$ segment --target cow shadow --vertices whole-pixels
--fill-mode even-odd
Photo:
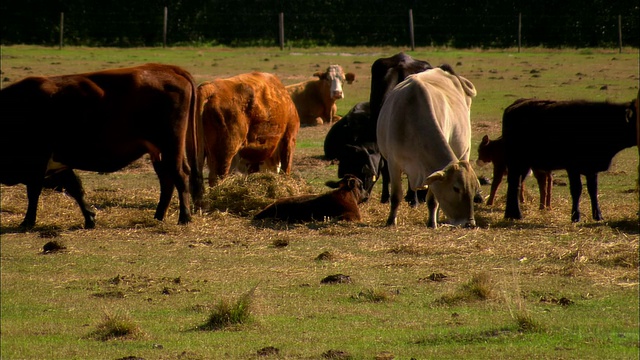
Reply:
[[[583,227],[588,228],[596,228],[604,226],[607,226],[613,229],[615,229],[623,233],[631,235],[636,235],[640,234],[640,224],[639,219],[618,219],[620,220],[608,221],[604,221],[588,223],[582,225]]]
[[[46,225],[38,225],[32,228],[28,229],[25,228],[16,223],[8,226],[4,226],[0,227],[0,235],[11,234],[24,234],[31,233],[35,234],[37,233],[39,237],[44,239],[51,238],[56,238],[63,232],[83,230],[84,229],[80,224],[71,226],[71,227],[64,229],[58,226]]]

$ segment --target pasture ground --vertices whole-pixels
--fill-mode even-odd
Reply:
[[[1,187],[0,249],[1,273],[1,359],[117,359],[132,356],[147,359],[411,359],[638,359],[639,349],[637,147],[615,156],[611,169],[600,176],[600,201],[605,222],[591,221],[587,194],[582,199],[583,221],[572,225],[566,173],[556,172],[551,211],[539,211],[535,181],[529,178],[523,221],[503,220],[505,184],[501,186],[495,206],[477,205],[478,228],[472,230],[452,228],[426,229],[426,208],[401,206],[398,228],[384,228],[388,206],[379,203],[380,184],[362,210],[364,218],[360,223],[322,222],[300,225],[252,222],[247,216],[260,209],[239,201],[196,216],[189,226],[177,226],[177,198],[166,222],[152,220],[160,189],[147,157],[116,173],[107,175],[80,172],[90,202],[98,211],[95,230],[82,230],[82,216],[71,198],[49,190],[41,197],[36,228],[26,234],[17,230],[26,209],[25,186]],[[409,54],[437,65],[446,62],[474,83],[479,93],[472,106],[474,152],[482,136],[499,137],[502,110],[519,97],[629,101],[638,93],[638,49],[615,51],[592,49],[493,51],[423,48]],[[391,48],[326,48],[318,49],[222,48],[113,49],[14,46],[2,48],[2,87],[29,75],[66,74],[154,62],[182,65],[200,81],[256,70],[276,73],[286,85],[306,79],[333,62],[356,74],[356,82],[345,87],[346,98],[337,104],[343,116],[356,102],[368,100],[371,62],[407,49]],[[248,184],[270,181],[298,192],[322,192],[324,181],[336,178],[337,166],[322,159],[322,144],[329,126],[301,128],[291,177],[230,178],[229,182]],[[249,322],[214,331],[199,330],[220,300],[233,302],[252,290]],[[90,335],[103,325],[105,317],[129,319],[139,331],[104,342]],[[349,282],[324,285],[320,280],[339,273],[348,276]],[[65,249],[44,252],[44,245],[54,241]],[[491,178],[491,166],[476,171]]]

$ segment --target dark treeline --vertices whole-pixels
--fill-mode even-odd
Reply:
[[[278,13],[284,13],[285,39],[287,44],[297,46],[332,45],[343,46],[374,46],[381,45],[404,46],[409,44],[409,9],[413,10],[416,46],[490,47],[512,47],[518,45],[518,14],[522,13],[522,45],[553,47],[618,47],[618,15],[622,16],[622,37],[624,45],[638,47],[640,43],[640,7],[637,0],[562,0],[527,1],[523,0],[432,1],[406,0],[390,1],[386,0],[245,0],[241,1],[225,0],[116,0],[104,1],[82,0],[14,0],[0,2],[1,44],[29,44],[58,45],[60,33],[60,13],[64,12],[64,43],[68,45],[111,46],[160,46],[163,42],[164,7],[168,8],[168,45],[202,44],[219,44],[236,46],[255,45],[278,46]]]

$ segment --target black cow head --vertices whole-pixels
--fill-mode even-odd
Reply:
[[[369,195],[379,176],[383,163],[383,159],[379,151],[376,143],[366,143],[358,145],[346,145],[339,159],[338,172],[338,176],[342,177],[348,174],[352,174],[363,182],[364,189]]]

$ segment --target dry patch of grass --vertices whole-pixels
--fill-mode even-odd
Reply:
[[[210,210],[216,210],[230,213],[241,216],[249,216],[271,203],[279,198],[309,193],[313,190],[304,179],[292,176],[280,175],[269,173],[255,173],[250,175],[236,174],[232,174],[210,189],[208,196],[210,203]]]

